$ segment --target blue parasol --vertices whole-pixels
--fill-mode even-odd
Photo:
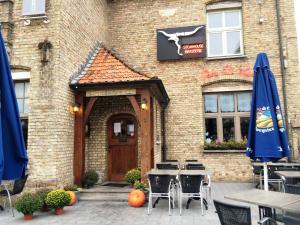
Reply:
[[[2,180],[15,180],[20,178],[25,172],[27,165],[28,161],[27,154],[23,137],[22,132],[20,119],[18,107],[15,94],[14,87],[11,76],[10,68],[4,43],[1,32],[0,30],[0,112],[1,110],[0,119],[0,184]]]
[[[264,162],[264,184],[265,190],[268,190],[268,185],[267,162],[270,161],[275,162],[284,157],[290,157],[290,152],[285,125],[284,124],[275,78],[271,71],[267,55],[264,53],[258,53],[254,69],[253,92],[252,97],[250,121],[246,154],[249,157],[254,160],[259,160]]]

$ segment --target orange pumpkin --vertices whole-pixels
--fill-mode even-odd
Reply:
[[[145,196],[144,192],[143,192],[140,190],[134,190],[130,192],[128,196],[128,201],[131,206],[135,207],[139,207],[143,205],[145,201]]]
[[[70,200],[69,206],[71,206],[75,203],[76,199],[76,196],[74,192],[72,191],[66,191],[70,196],[71,199]]]

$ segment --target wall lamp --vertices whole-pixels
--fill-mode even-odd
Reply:
[[[147,101],[144,97],[141,102],[141,109],[143,110],[147,110],[148,106],[147,105]]]
[[[81,104],[80,106],[80,104],[75,102],[73,106],[72,107],[72,111],[75,113],[79,112]]]

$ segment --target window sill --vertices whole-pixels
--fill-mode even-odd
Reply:
[[[247,151],[245,150],[205,150],[202,152],[207,153],[244,153]]]
[[[248,56],[246,55],[234,55],[232,56],[223,56],[207,57],[206,59],[207,61],[218,60],[234,59],[239,59],[248,58]]]

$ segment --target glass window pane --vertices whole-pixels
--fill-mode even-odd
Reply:
[[[251,93],[239,93],[237,96],[237,101],[238,101],[237,105],[238,109],[238,112],[249,112],[251,108],[251,101],[252,97]]]
[[[206,118],[205,121],[205,132],[206,130],[205,137],[205,142],[207,143],[211,143],[212,141],[216,141],[217,137],[217,119],[215,118]]]
[[[234,96],[231,94],[224,94],[220,96],[221,112],[234,112]]]
[[[225,12],[225,27],[235,27],[240,26],[240,15],[239,11],[235,11],[233,12]]]
[[[23,134],[24,142],[25,142],[25,146],[27,147],[28,133],[28,120],[26,119],[27,120],[22,119],[21,122]]]
[[[223,53],[222,37],[222,33],[209,33],[209,54],[212,55],[222,55]]]
[[[246,140],[248,136],[248,131],[250,119],[249,117],[244,117],[240,118],[241,134],[241,138],[244,140]]]
[[[25,82],[25,90],[24,97],[27,98],[28,98],[28,92],[29,86],[29,82]]]
[[[232,32],[227,32],[227,54],[239,54],[241,53],[240,38],[240,31],[234,31]]]
[[[217,99],[217,95],[205,95],[205,112],[208,113],[216,113],[218,110]]]
[[[223,125],[223,141],[225,142],[229,141],[233,141],[235,140],[234,123],[234,118],[224,118],[222,119]]]
[[[222,14],[221,12],[219,13],[209,13],[208,16],[208,28],[218,28],[222,27]]]
[[[134,130],[135,130],[133,121],[129,120],[128,122],[127,120],[127,136],[134,136]]]
[[[24,98],[24,83],[15,83],[15,88],[16,98]]]
[[[24,113],[28,113],[29,110],[28,105],[28,99],[24,99]]]
[[[20,113],[24,113],[24,106],[23,108],[24,103],[24,99],[17,99],[17,102],[19,110]]]

